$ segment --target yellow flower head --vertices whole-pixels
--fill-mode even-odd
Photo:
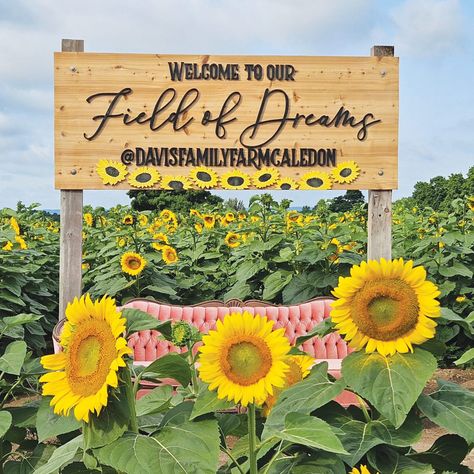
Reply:
[[[332,180],[330,175],[324,172],[316,171],[311,171],[304,174],[301,179],[299,184],[299,188],[303,190],[327,190],[332,188]]]
[[[126,240],[123,238],[118,238],[117,236],[117,246],[120,248],[124,247],[126,244]]]
[[[153,235],[153,240],[157,241],[158,242],[154,242],[150,245],[155,249],[158,250],[162,250],[164,244],[169,244],[169,240],[166,234],[162,233],[158,233]]]
[[[366,466],[366,465],[361,464],[359,467],[360,468],[353,467],[349,474],[371,474],[369,470]]]
[[[227,212],[225,216],[225,218],[229,223],[234,221],[235,220],[235,216],[233,212]]]
[[[162,253],[162,257],[166,264],[171,264],[175,263],[179,260],[176,249],[168,245],[166,245],[161,248]]]
[[[140,274],[145,267],[147,263],[145,259],[139,254],[134,252],[127,252],[122,255],[121,260],[121,267],[123,272],[128,274],[132,276],[136,276]]]
[[[155,168],[144,166],[146,167],[140,167],[130,174],[128,178],[128,182],[132,187],[141,188],[150,188],[154,186],[158,183],[161,178],[160,174],[156,170]]]
[[[269,395],[265,401],[263,412],[263,416],[268,416],[272,408],[276,402],[281,392],[285,389],[303,380],[310,372],[311,367],[315,364],[315,359],[307,355],[291,355],[286,357],[285,361],[289,367],[289,370],[286,375],[284,387],[280,388],[275,388],[273,395]]]
[[[160,217],[164,222],[168,222],[174,219],[176,219],[176,215],[171,210],[165,209],[160,212]]]
[[[226,173],[222,175],[220,179],[221,185],[223,189],[248,189],[251,183],[250,181],[250,177],[246,174],[236,169]]]
[[[335,182],[342,184],[345,183],[350,183],[357,179],[360,173],[360,169],[358,165],[355,161],[346,161],[339,164],[332,172],[332,176]]]
[[[392,355],[396,352],[405,353],[413,350],[412,344],[421,344],[434,336],[437,323],[432,319],[440,316],[440,306],[436,298],[441,294],[435,284],[426,280],[426,270],[422,267],[413,267],[413,261],[404,262],[403,259],[387,261],[383,258],[379,261],[373,260],[351,267],[351,277],[340,277],[338,286],[332,293],[337,299],[332,305],[331,317],[337,328],[351,347],[361,349],[365,346],[366,353],[377,351],[383,355]]]
[[[190,209],[190,216],[193,216],[198,218],[202,218],[202,215],[198,210],[194,209]]]
[[[274,168],[263,168],[253,174],[252,179],[254,186],[260,189],[269,187],[274,185],[277,181],[280,175],[279,171]]]
[[[465,295],[461,295],[457,297],[456,298],[456,302],[458,303],[462,303],[466,300],[466,296]]]
[[[203,189],[211,188],[217,186],[218,182],[218,177],[216,172],[210,168],[206,167],[196,167],[191,170],[190,176],[197,186]]]
[[[11,217],[9,222],[11,227],[14,231],[17,236],[21,235],[20,234],[20,228],[18,223],[15,217]]]
[[[93,224],[93,217],[91,213],[85,213],[83,217],[85,222],[87,226],[91,227]]]
[[[241,243],[239,234],[232,232],[228,232],[224,240],[226,245],[231,248],[235,248],[239,246]]]
[[[41,363],[44,368],[50,371],[40,378],[40,382],[44,383],[42,392],[44,396],[53,396],[51,403],[56,414],[67,415],[73,407],[76,419],[88,422],[90,413],[100,414],[101,409],[108,404],[108,387],[118,387],[117,373],[120,367],[125,367],[124,356],[133,352],[127,346],[127,342],[122,336],[125,330],[125,320],[117,310],[114,300],[106,296],[100,300],[92,301],[88,294],[68,304],[66,311],[66,319],[60,339],[62,352],[41,357]]]
[[[290,349],[290,345],[284,334],[284,328],[272,331],[274,322],[269,320],[265,317],[246,312],[226,315],[223,321],[217,320],[216,330],[211,330],[208,335],[203,337],[203,344],[200,348],[199,367],[200,376],[203,381],[209,384],[209,390],[217,390],[218,399],[226,398],[230,401],[246,406],[250,403],[261,404],[267,399],[268,395],[273,395],[275,387],[280,388],[284,386],[286,374],[289,369],[285,358]]]
[[[208,214],[204,214],[202,218],[204,223],[205,228],[210,229],[214,227],[215,225],[215,217],[212,215]]]
[[[137,219],[139,223],[142,227],[146,226],[148,222],[148,217],[145,215],[144,214],[140,214]]]
[[[13,245],[11,241],[7,241],[2,247],[2,250],[7,251],[11,251],[13,249]]]
[[[164,176],[162,180],[160,185],[162,189],[169,190],[180,191],[185,190],[190,188],[190,183],[187,177],[183,176]]]
[[[104,160],[100,160],[96,167],[96,171],[102,180],[103,184],[107,184],[114,185],[125,180],[128,173],[127,168],[123,163],[116,161]]]
[[[194,226],[197,233],[200,234],[202,233],[203,229],[203,225],[198,223],[197,222]]]
[[[28,248],[28,247],[25,241],[21,236],[17,235],[15,237],[15,241],[20,245],[20,249],[25,250]]]
[[[132,215],[128,214],[124,216],[122,220],[122,223],[126,225],[132,225],[134,222],[134,217]]]
[[[276,183],[276,187],[281,190],[287,190],[298,189],[299,185],[298,186],[298,182],[291,178],[279,178]]]

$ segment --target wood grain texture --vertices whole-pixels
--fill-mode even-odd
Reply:
[[[67,304],[75,298],[80,296],[82,291],[82,231],[83,209],[83,194],[82,190],[72,190],[62,189],[60,195],[60,264],[59,287],[59,319],[65,319],[65,311]],[[64,51],[83,51],[84,45],[83,40],[62,40],[62,47]]]
[[[363,141],[356,139],[357,128],[310,126],[302,124],[295,128],[289,123],[274,140],[263,148],[316,149],[336,149],[337,164],[349,160],[357,161],[361,169],[361,176],[351,184],[334,184],[333,189],[395,189],[398,185],[397,167],[398,135],[398,57],[325,57],[179,56],[130,54],[66,53],[55,53],[55,187],[63,189],[132,189],[126,180],[114,186],[105,186],[95,171],[99,159],[119,160],[124,149],[140,147],[240,148],[239,135],[245,127],[255,122],[265,89],[283,89],[290,97],[290,115],[312,113],[317,117],[324,114],[333,116],[342,106],[359,119],[369,112],[382,122],[369,127],[367,139]],[[88,103],[85,98],[100,92],[117,92],[129,86],[134,92],[115,108],[117,113],[128,111],[136,115],[143,111],[150,114],[160,94],[169,86],[177,90],[177,98],[168,111],[174,111],[179,100],[188,89],[195,88],[199,89],[199,99],[186,118],[195,118],[185,130],[173,131],[170,124],[157,131],[150,130],[149,126],[136,124],[126,126],[119,120],[110,121],[99,136],[90,142],[84,138],[84,133],[91,134],[98,125],[91,117],[105,113],[109,98],[100,98]],[[195,80],[171,81],[168,65],[170,61],[204,64],[239,64],[240,80]],[[232,116],[238,119],[226,126],[226,138],[217,138],[212,125],[203,126],[201,122],[203,111],[210,110],[214,117],[218,114],[226,97],[233,91],[240,91],[243,99]],[[295,81],[247,80],[244,64],[260,64],[265,68],[271,64],[289,64],[296,68]],[[310,170],[330,172],[334,167],[286,167],[278,168],[282,176],[297,179]],[[190,167],[156,167],[162,175],[189,175]],[[269,103],[265,113],[271,118],[281,116],[282,101],[274,100]],[[221,174],[234,168],[228,166],[214,169]],[[239,168],[250,175],[256,171],[253,167]],[[129,165],[129,171],[136,170],[136,165]]]
[[[388,260],[392,259],[392,191],[379,189],[375,190],[369,190],[368,199],[368,233],[367,256],[368,260],[384,258]],[[371,51],[373,56],[394,56],[394,46],[374,46]]]

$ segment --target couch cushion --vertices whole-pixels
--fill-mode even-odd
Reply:
[[[125,304],[122,308],[135,308],[146,312],[162,321],[170,319],[174,321],[184,320],[192,324],[203,333],[215,328],[217,319],[223,319],[228,313],[248,311],[253,314],[259,314],[275,321],[275,329],[285,327],[285,334],[293,345],[298,336],[304,335],[320,322],[329,316],[332,299],[319,299],[297,305],[287,306],[269,306],[235,307],[219,306],[215,307],[170,305],[144,300],[136,300]],[[131,335],[128,344],[133,349],[135,362],[141,362],[152,361],[167,353],[180,351],[168,341],[159,340],[157,331],[144,330]],[[347,345],[338,334],[334,333],[322,338],[313,338],[303,344],[302,349],[306,352],[319,360],[324,359],[343,359],[348,353]]]

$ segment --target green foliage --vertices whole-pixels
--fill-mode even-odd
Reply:
[[[329,211],[338,213],[350,211],[365,204],[365,199],[361,191],[357,190],[347,190],[343,196],[338,196],[329,201]]]
[[[422,207],[430,207],[435,210],[449,210],[451,206],[452,201],[458,198],[474,196],[474,166],[468,170],[466,178],[461,173],[451,175],[447,178],[440,176],[430,179],[429,183],[423,182],[417,182],[414,187],[413,200],[416,206]]]
[[[218,206],[224,201],[221,198],[205,190],[196,190],[174,191],[161,190],[143,191],[131,190],[127,193],[131,199],[131,205],[134,210],[139,211],[144,211],[151,210],[160,211],[164,209],[170,209],[176,213],[189,214],[190,209],[203,205],[208,205],[209,207]]]

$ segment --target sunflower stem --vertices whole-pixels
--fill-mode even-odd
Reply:
[[[188,354],[188,360],[190,367],[192,379],[192,393],[197,396],[198,392],[198,381],[196,372],[196,368],[193,356],[192,349],[192,344],[188,342],[187,344]]]
[[[256,413],[255,406],[253,403],[248,405],[248,410],[247,414],[248,420],[248,426],[249,448],[249,460],[250,474],[257,474],[256,439]]]
[[[357,394],[355,394],[357,398],[361,409],[367,422],[370,422],[371,420],[371,419],[366,406],[365,400]]]
[[[130,431],[135,432],[133,433],[138,433],[138,424],[136,410],[134,388],[132,383],[130,369],[127,364],[123,371],[124,380],[126,387],[126,394],[130,412],[130,420],[129,425]]]

